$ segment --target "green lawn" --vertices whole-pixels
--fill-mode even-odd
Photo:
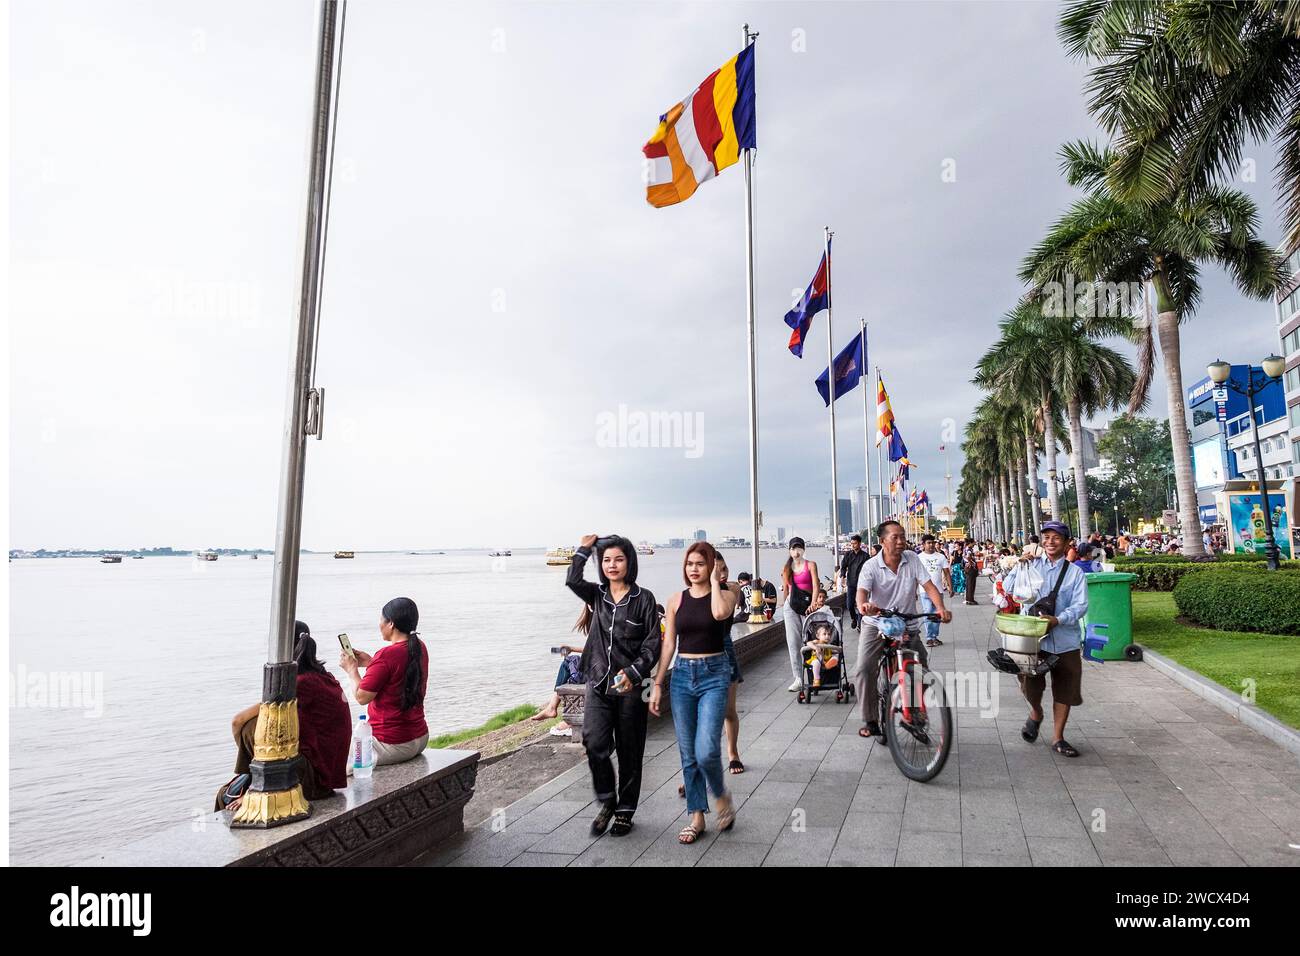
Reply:
[[[1292,636],[1219,631],[1185,625],[1174,620],[1177,610],[1170,592],[1134,592],[1132,596],[1134,623],[1134,641],[1157,652],[1237,693],[1244,691],[1243,680],[1255,680],[1256,705],[1291,726],[1300,729],[1300,638]]]
[[[491,718],[481,726],[441,735],[430,740],[428,747],[435,749],[441,749],[449,747],[456,743],[476,737],[528,718],[537,713],[538,709],[535,705],[522,704]],[[553,726],[557,721],[553,720],[539,725],[542,727]]]

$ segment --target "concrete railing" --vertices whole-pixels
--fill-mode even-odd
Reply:
[[[305,820],[270,829],[231,829],[229,811],[216,812],[168,827],[151,836],[85,861],[88,866],[296,866],[399,865],[409,862],[444,839],[463,831],[463,809],[474,793],[479,752],[459,750],[427,750],[420,756],[404,763],[377,767],[369,779],[350,780],[348,789],[312,803],[312,815]]]

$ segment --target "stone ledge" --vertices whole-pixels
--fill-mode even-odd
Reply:
[[[352,780],[349,787],[329,798],[313,801],[309,819],[271,829],[230,829],[230,811],[212,813],[167,828],[117,850],[103,852],[82,863],[89,866],[291,866],[402,865],[463,829],[463,809],[473,794],[479,757],[477,751],[429,750],[408,762],[377,768],[370,780]]]
[[[1157,653],[1144,645],[1142,649],[1144,662],[1248,727],[1297,756],[1300,756],[1300,734],[1271,715],[1255,706],[1244,702],[1241,697],[1216,682]]]

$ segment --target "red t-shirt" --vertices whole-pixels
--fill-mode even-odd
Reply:
[[[351,714],[340,684],[331,675],[314,672],[298,673],[296,684],[299,718],[299,750],[303,757],[312,765],[317,782],[331,789],[342,789],[347,787],[346,765],[350,751],[351,729]]]
[[[406,641],[387,645],[373,656],[360,683],[360,689],[377,694],[368,706],[368,716],[375,738],[384,743],[395,744],[405,743],[428,733],[423,706],[428,676],[428,648],[421,640],[421,678],[418,699],[414,706],[405,711],[400,710],[405,671],[409,653]]]

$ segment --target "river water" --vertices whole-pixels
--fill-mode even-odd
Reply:
[[[213,793],[229,777],[235,756],[229,722],[236,711],[259,700],[266,649],[273,561],[225,556],[213,563],[187,557],[126,559],[119,565],[101,565],[96,558],[10,561],[10,847],[14,864],[70,864],[211,810]],[[472,727],[519,703],[541,704],[549,695],[558,662],[548,649],[573,638],[571,628],[582,606],[563,585],[564,569],[547,567],[541,550],[496,559],[481,551],[426,555],[359,553],[350,561],[327,555],[302,555],[297,616],[310,625],[327,668],[344,682],[335,634],[346,631],[355,647],[373,651],[379,646],[379,610],[392,596],[410,596],[421,609],[420,633],[429,643],[430,675],[425,710],[432,734]],[[639,582],[662,600],[682,586],[680,549],[639,556]],[[763,550],[762,571],[777,579],[784,551]],[[749,550],[726,551],[733,578],[750,564]],[[813,550],[808,554],[827,575],[830,553]]]

